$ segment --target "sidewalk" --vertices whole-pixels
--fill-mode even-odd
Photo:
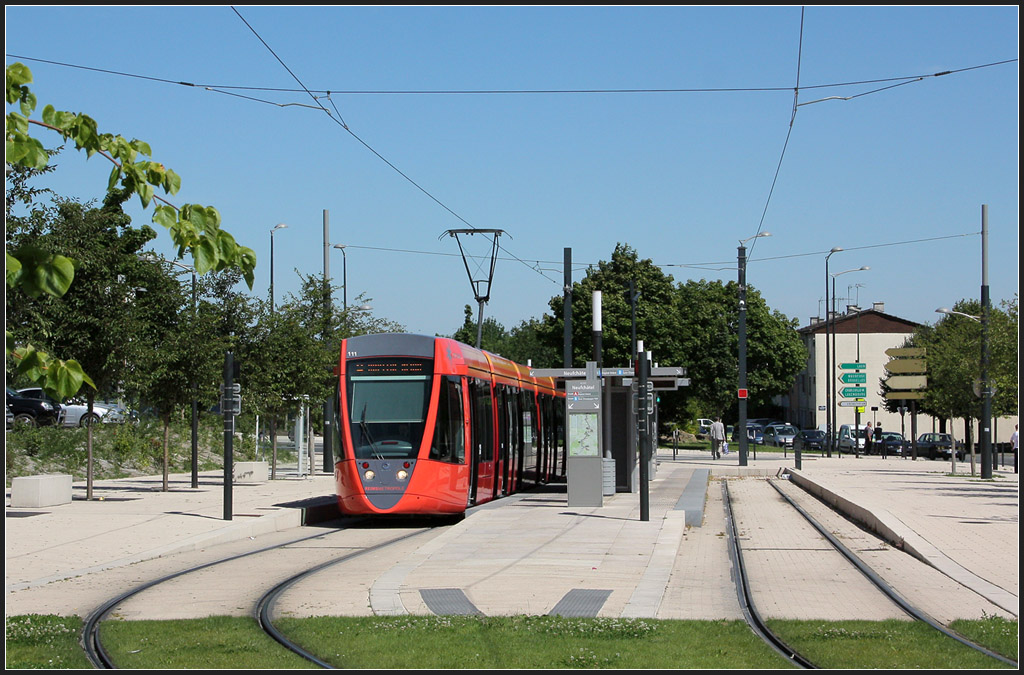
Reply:
[[[640,521],[639,494],[621,493],[605,497],[602,507],[569,507],[564,489],[527,493],[474,510],[467,518],[415,550],[392,560],[385,554],[366,567],[376,576],[352,587],[370,594],[354,604],[376,614],[478,611],[483,614],[558,613],[585,616],[716,618],[738,615],[717,477],[780,476],[793,467],[793,457],[761,450],[741,468],[735,453],[714,461],[705,453],[662,449],[649,495],[649,521]],[[333,499],[333,476],[323,475],[234,485],[232,519],[226,521],[220,472],[201,473],[200,487],[192,490],[188,474],[173,475],[169,492],[162,492],[159,476],[96,482],[93,501],[86,501],[84,484],[75,484],[72,503],[44,509],[11,509],[8,494],[5,523],[5,577],[7,614],[31,613],[41,593],[77,612],[89,611],[60,596],[71,584],[59,582],[157,557],[297,527],[307,519],[322,519]],[[842,457],[805,459],[792,479],[865,522],[895,545],[903,546],[1015,616],[1018,608],[1018,537],[1019,485],[1016,474],[998,471],[993,482],[948,473],[948,462]],[[755,510],[763,528],[771,528],[771,514]]]

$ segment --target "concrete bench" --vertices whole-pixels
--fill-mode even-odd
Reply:
[[[250,461],[248,462],[238,462],[234,463],[233,474],[233,481],[236,483],[250,483],[263,482],[269,480],[269,464],[265,461]]]
[[[56,475],[41,475],[18,477],[12,478],[11,493],[11,508],[36,508],[54,506],[72,502],[72,475],[54,474]]]

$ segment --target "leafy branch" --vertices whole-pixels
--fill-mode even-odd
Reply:
[[[37,98],[28,85],[33,81],[30,69],[19,62],[6,67],[6,99],[8,106],[17,106],[5,116],[5,152],[7,165],[42,170],[49,165],[49,156],[40,140],[31,135],[30,126],[37,126],[56,133],[89,157],[98,154],[113,164],[107,186],[108,191],[119,185],[130,194],[137,194],[145,210],[155,201],[153,222],[169,230],[179,258],[190,252],[197,274],[234,268],[240,271],[249,288],[253,287],[256,256],[252,249],[239,245],[231,234],[221,229],[221,216],[214,207],[190,203],[178,208],[158,195],[157,190],[173,196],[180,190],[181,179],[175,172],[150,159],[152,153],[149,144],[136,139],[129,141],[122,136],[99,132],[96,121],[84,114],[57,111],[50,104],[44,107],[41,120],[30,119],[37,106]],[[32,300],[47,295],[59,298],[66,293],[74,279],[75,262],[68,258],[30,245],[11,250],[5,249],[7,287],[20,289]],[[40,384],[50,393],[61,400],[76,393],[83,383],[95,386],[76,361],[56,359],[30,345],[17,346],[7,330],[5,354],[15,360],[15,373]]]

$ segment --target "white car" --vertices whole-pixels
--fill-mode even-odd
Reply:
[[[79,399],[72,399],[61,405],[61,417],[58,423],[65,427],[74,427],[85,426],[98,421],[104,423],[121,423],[125,421],[125,416],[121,411],[94,402],[93,411],[90,417],[87,404]],[[18,393],[26,397],[43,400],[51,403],[55,402],[40,388],[27,388],[18,390]]]

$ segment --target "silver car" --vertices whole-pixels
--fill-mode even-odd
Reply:
[[[123,413],[115,409],[94,402],[92,414],[90,414],[86,403],[77,399],[72,399],[61,405],[61,417],[58,423],[65,427],[79,427],[98,422],[107,423],[121,423],[125,421],[125,417]],[[52,399],[40,388],[26,388],[18,390],[19,394],[28,398],[38,399],[54,403]]]
[[[765,445],[770,446],[788,448],[792,448],[794,438],[798,432],[795,426],[784,424],[771,424],[765,428],[764,433]]]

